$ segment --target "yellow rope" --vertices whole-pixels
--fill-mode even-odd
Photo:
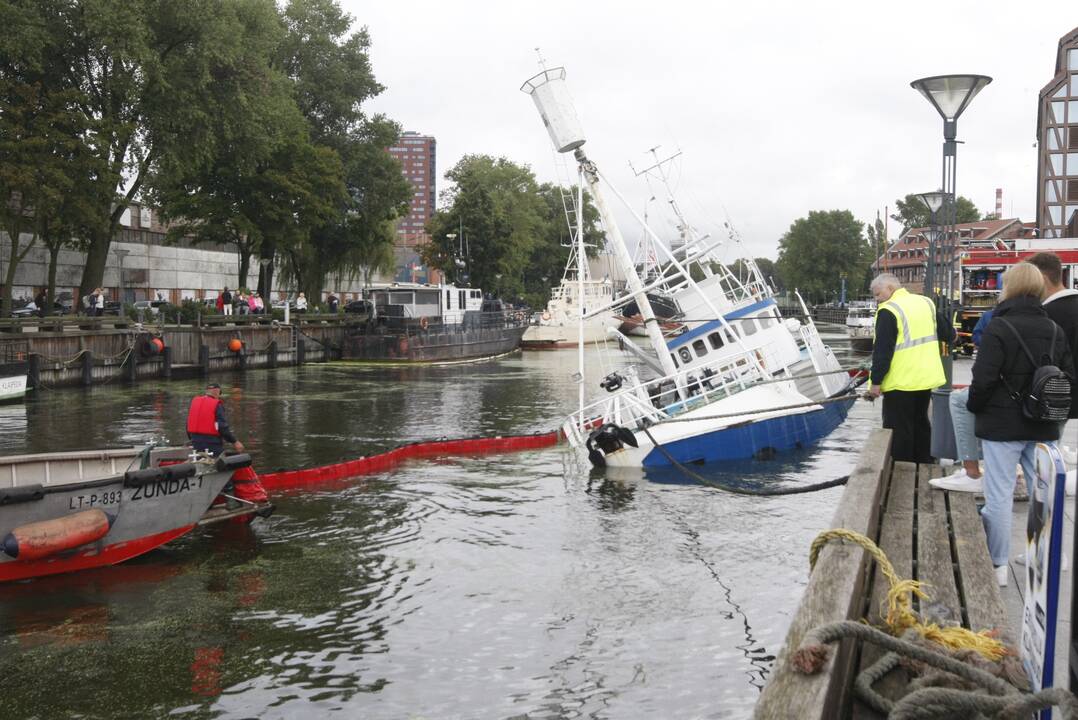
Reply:
[[[874,558],[879,569],[889,582],[890,589],[885,600],[886,605],[885,622],[891,634],[899,638],[908,629],[913,628],[924,638],[952,650],[970,649],[993,661],[1001,661],[1008,653],[1006,646],[992,635],[992,631],[977,632],[957,626],[940,627],[937,623],[923,623],[912,609],[912,597],[915,593],[920,599],[927,599],[927,594],[921,589],[922,583],[911,579],[902,580],[897,576],[892,565],[884,553],[873,541],[857,532],[844,529],[832,529],[819,534],[812,543],[810,551],[810,567],[814,568],[820,551],[830,540],[845,540],[861,546]]]

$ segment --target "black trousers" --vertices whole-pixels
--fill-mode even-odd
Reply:
[[[903,391],[894,390],[883,393],[882,426],[893,430],[892,449],[892,456],[895,461],[926,463],[934,462],[931,456],[931,428],[928,413],[931,397],[931,390],[913,391]]]

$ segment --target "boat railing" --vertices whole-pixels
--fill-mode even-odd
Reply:
[[[626,427],[638,427],[663,421],[727,398],[771,379],[763,369],[765,359],[760,350],[751,349],[708,362],[680,368],[676,373],[632,383],[583,408],[583,417],[574,414],[570,423],[581,429],[591,425],[597,417],[604,422],[613,422]],[[568,434],[571,440],[576,436]]]

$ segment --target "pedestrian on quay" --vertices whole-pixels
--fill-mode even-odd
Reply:
[[[46,314],[47,297],[46,288],[41,288],[35,296],[34,295],[33,302],[36,307],[38,316],[43,318]]]
[[[216,456],[222,453],[224,441],[229,442],[237,452],[243,452],[245,446],[233,434],[227,420],[223,404],[220,399],[221,395],[221,386],[215,382],[209,382],[206,387],[205,393],[192,399],[188,412],[186,430],[195,451],[209,452]]]
[[[983,492],[983,480],[980,462],[983,458],[983,451],[980,440],[976,437],[974,427],[975,417],[967,408],[969,387],[952,391],[949,396],[949,411],[956,443],[956,449],[961,466],[958,470],[944,477],[930,479],[929,484],[937,489],[961,492]],[[994,308],[983,312],[970,335],[975,348],[980,347],[983,334],[995,312]]]
[[[327,299],[328,309],[330,313],[335,314],[338,312],[339,303],[339,299],[335,294],[331,293]]]
[[[966,408],[968,389],[953,392],[950,397],[950,409],[956,440],[956,445],[963,467],[951,475],[928,481],[935,487],[944,490],[983,493],[983,475],[978,462],[983,456],[981,445],[975,436],[973,415]],[[1061,328],[1069,346],[1072,358],[1078,359],[1078,291],[1066,288],[1062,283],[1062,264],[1058,256],[1049,252],[1041,252],[1032,256],[1025,261],[1038,269],[1044,282],[1046,296],[1042,303],[1048,316]],[[979,347],[983,331],[994,314],[991,310],[982,315],[973,332],[973,342]],[[1072,399],[1070,418],[1078,417],[1078,394]],[[1078,383],[1074,383],[1071,388],[1078,393]],[[1061,440],[1063,427],[1059,429]]]
[[[303,292],[300,292],[297,297],[295,302],[296,312],[302,314],[307,313],[307,300]]]
[[[975,416],[975,435],[981,439],[985,461],[984,478],[985,504],[981,512],[989,550],[1000,586],[1007,585],[1014,487],[1017,481],[1016,467],[1021,463],[1028,488],[1036,475],[1034,458],[1037,442],[1053,443],[1060,438],[1061,426],[1058,422],[1028,419],[1015,395],[1028,392],[1036,367],[1026,355],[1023,342],[1035,360],[1045,358],[1073,378],[1074,364],[1067,338],[1042,305],[1045,283],[1040,271],[1029,262],[1021,262],[1004,272],[1001,296],[992,321],[986,329],[973,367],[967,407]]]
[[[249,312],[248,295],[242,290],[237,291],[237,313],[240,315],[247,315]]]
[[[233,314],[233,295],[227,286],[225,286],[222,293],[219,296],[224,315],[229,316]]]
[[[105,292],[100,286],[94,290],[95,298],[95,308],[94,317],[100,317],[104,315],[105,299]]]
[[[907,291],[896,276],[885,272],[873,279],[870,288],[878,304],[877,309],[869,395],[873,397],[883,396],[882,418],[884,427],[892,429],[892,458],[897,461],[931,463],[931,432],[928,411],[932,390],[946,383],[938,341],[950,342],[954,336],[953,328],[939,317],[932,299]]]
[[[259,293],[255,291],[252,301],[254,310],[252,311],[257,314],[261,314],[265,312],[264,303]]]

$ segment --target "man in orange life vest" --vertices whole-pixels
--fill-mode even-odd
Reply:
[[[187,418],[187,432],[195,450],[211,452],[214,456],[222,453],[224,440],[231,443],[237,452],[243,452],[244,446],[232,433],[224,413],[224,408],[220,399],[221,391],[220,385],[216,383],[208,383],[205,394],[192,399]]]

